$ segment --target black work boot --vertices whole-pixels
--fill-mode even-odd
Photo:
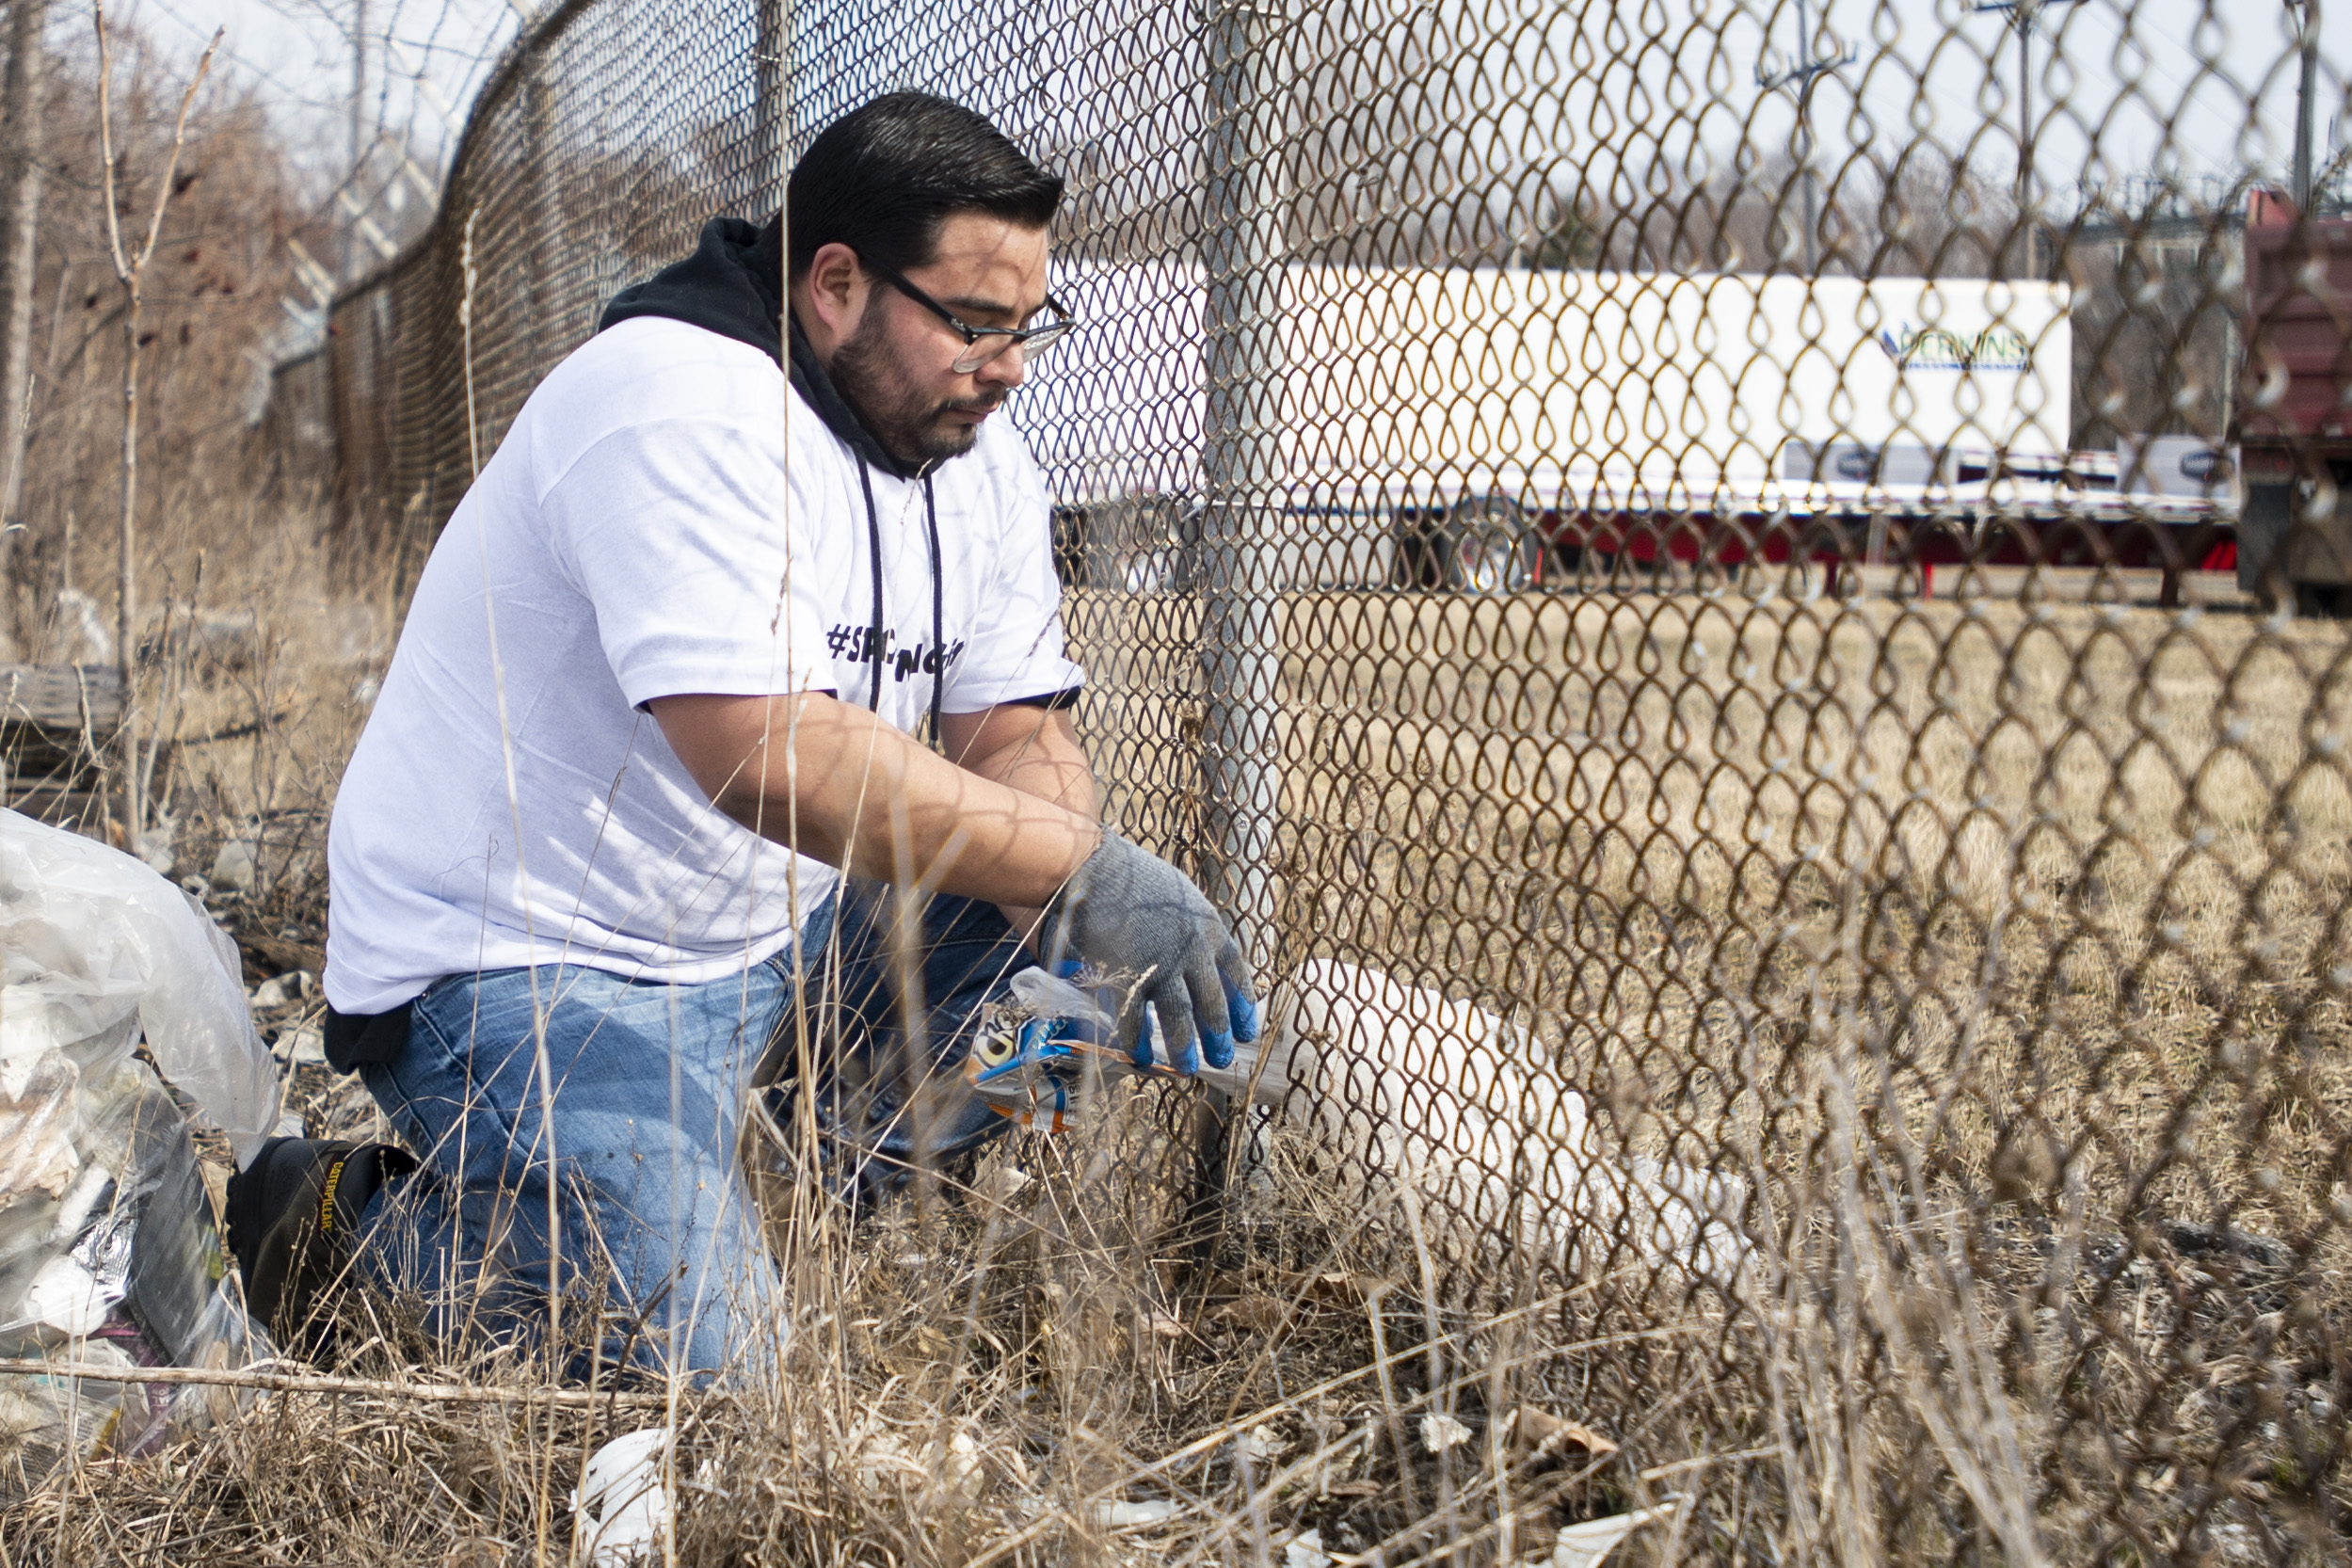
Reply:
[[[240,1271],[249,1313],[285,1348],[314,1355],[325,1346],[327,1322],[322,1296],[342,1279],[352,1259],[354,1235],[366,1204],[386,1177],[414,1170],[418,1161],[396,1145],[280,1137],[268,1141],[248,1165],[229,1180],[226,1201],[227,1240]]]

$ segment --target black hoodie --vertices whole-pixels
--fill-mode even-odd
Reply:
[[[626,320],[648,316],[675,319],[756,347],[777,360],[783,312],[781,220],[757,227],[741,218],[718,217],[706,222],[693,254],[616,295],[600,316],[600,332]],[[884,600],[879,517],[866,472],[871,467],[922,486],[932,582],[932,648],[944,646],[938,528],[929,464],[905,465],[884,448],[841,397],[795,320],[790,333],[789,381],[858,460],[866,510],[872,577],[868,647],[873,665],[869,705],[878,712],[881,698]],[[934,680],[930,715],[933,744],[939,744],[943,680]]]
[[[600,319],[599,331],[626,320],[649,316],[679,320],[758,348],[776,360],[781,338],[783,257],[780,222],[772,218],[764,227],[735,217],[717,217],[705,224],[694,253],[615,296]],[[905,465],[881,445],[837,391],[795,320],[791,332],[790,381],[834,434],[872,467],[904,481],[924,477],[924,465]]]

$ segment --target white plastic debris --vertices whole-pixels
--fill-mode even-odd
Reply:
[[[1337,1154],[1336,1168],[1379,1176],[1364,1195],[1408,1182],[1432,1224],[1457,1225],[1468,1241],[1526,1235],[1576,1268],[1624,1264],[1620,1246],[1680,1266],[1693,1277],[1737,1293],[1748,1250],[1738,1226],[1747,1193],[1740,1180],[1679,1162],[1624,1154],[1591,1120],[1584,1096],[1569,1089],[1528,1034],[1491,1012],[1370,968],[1314,959],[1288,976],[1265,1011],[1272,1028],[1259,1048],[1240,1048],[1231,1067],[1200,1071],[1202,1084],[1302,1118],[1309,1139]],[[1031,968],[1010,981],[1016,999],[1034,1013],[1109,1031],[1112,1020],[1094,991]]]
[[[871,1493],[885,1493],[900,1486],[920,1485],[927,1473],[904,1440],[895,1433],[884,1432],[870,1436],[856,1448],[853,1473],[859,1488]]]
[[[1622,1541],[1640,1526],[1671,1517],[1676,1509],[1672,1504],[1580,1522],[1560,1529],[1549,1562],[1549,1568],[1596,1568]]]
[[[1568,1089],[1531,1039],[1493,1013],[1369,968],[1315,959],[1289,975],[1268,1011],[1277,1032],[1255,1098],[1303,1118],[1308,1138],[1340,1155],[1339,1168],[1380,1172],[1410,1183],[1432,1224],[1456,1226],[1468,1241],[1525,1235],[1578,1268],[1610,1263],[1619,1240],[1729,1291],[1738,1289],[1748,1250],[1737,1226],[1746,1191],[1738,1180],[1673,1161],[1624,1155],[1591,1119],[1583,1096]]]
[[[1075,984],[1049,974],[1045,968],[1032,967],[1015,972],[1008,984],[1016,1000],[1040,1017],[1064,1018],[1108,1036],[1116,1024],[1113,1016],[1101,1008],[1093,993]]]
[[[227,891],[248,892],[253,888],[259,871],[258,856],[254,844],[243,840],[228,840],[220,844],[206,878],[214,888]]]
[[[1008,1164],[1000,1167],[988,1177],[982,1189],[984,1195],[991,1201],[1000,1205],[1008,1204],[1023,1190],[1032,1184],[1033,1178],[1018,1167]]]
[[[278,1040],[278,1048],[286,1062],[293,1064],[323,1064],[327,1061],[323,1030],[318,1026],[305,1024],[287,1031]]]
[[[0,1057],[10,1074],[39,1070],[31,1064],[52,1049],[73,1057],[86,1083],[120,1064],[142,1032],[160,1072],[227,1135],[241,1163],[250,1158],[280,1116],[280,1084],[274,1063],[252,1028],[233,943],[175,887],[128,855],[13,812],[0,809]]]
[[[169,813],[160,813],[152,826],[138,834],[136,844],[136,858],[161,875],[168,879],[176,867],[176,844],[177,822]]]
[[[1279,1459],[1291,1446],[1269,1423],[1260,1423],[1242,1432],[1233,1442],[1234,1452],[1255,1464],[1265,1464]]]
[[[967,1497],[977,1498],[984,1488],[985,1475],[977,1442],[969,1433],[959,1432],[952,1436],[948,1443],[941,1472],[948,1485]]]
[[[1323,1550],[1319,1529],[1309,1529],[1293,1538],[1285,1544],[1284,1568],[1333,1568],[1334,1559]]]
[[[925,1442],[918,1451],[897,1433],[883,1432],[852,1440],[852,1474],[861,1490],[881,1495],[919,1490],[937,1482],[968,1498],[977,1499],[985,1490],[987,1475],[978,1442],[969,1432],[956,1432],[943,1444],[936,1440]]]
[[[671,1508],[671,1489],[667,1473],[670,1430],[664,1426],[633,1432],[606,1443],[590,1459],[569,1502],[577,1522],[575,1561],[584,1568],[625,1568],[660,1560]]]
[[[61,588],[53,599],[55,624],[52,635],[61,662],[73,664],[112,664],[116,663],[115,639],[95,600],[74,588]]]
[[[1431,1414],[1421,1416],[1419,1423],[1419,1432],[1424,1447],[1431,1454],[1439,1454],[1469,1443],[1473,1434],[1467,1426],[1451,1416],[1441,1414]]]
[[[60,1199],[74,1182],[82,1162],[72,1141],[78,1109],[79,1067],[72,1059],[52,1049],[36,1054],[28,1050],[11,1054],[0,1053],[0,1204],[14,1194],[40,1194]]]
[[[297,969],[280,974],[260,984],[250,995],[251,1006],[261,1009],[274,1009],[309,997],[315,984],[314,978],[309,970]]]
[[[108,1311],[122,1293],[120,1288],[104,1285],[91,1272],[68,1255],[51,1257],[34,1274],[24,1294],[20,1309],[24,1317],[64,1335],[77,1338],[92,1335],[104,1323]]]
[[[1165,1523],[1176,1517],[1180,1510],[1178,1503],[1172,1499],[1153,1499],[1132,1500],[1121,1499],[1096,1504],[1092,1511],[1092,1519],[1096,1528],[1129,1528]]]

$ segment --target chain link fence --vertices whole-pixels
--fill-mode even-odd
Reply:
[[[2352,225],[2333,218],[2329,150],[2288,151],[2297,79],[2326,125],[2341,84],[2301,68],[2302,13],[2085,3],[1980,15],[1923,4],[1672,0],[1633,8],[1483,0],[733,5],[600,0],[559,7],[517,45],[478,103],[427,242],[336,305],[325,360],[280,378],[285,427],[331,430],[337,526],[351,556],[409,572],[524,397],[620,286],[683,252],[704,216],[772,211],[792,147],[875,92],[920,86],[984,110],[1069,179],[1055,289],[1086,326],[1037,369],[1013,411],[1053,483],[1069,634],[1091,674],[1081,715],[1116,822],[1199,870],[1284,984],[1292,1094],[1269,1137],[1355,1208],[1384,1268],[1438,1313],[1528,1344],[1512,1372],[1640,1437],[1624,1497],[1682,1508],[1673,1552],[1725,1560],[2344,1561],[2347,1533],[2352,1117],[2352,643],[2328,616],[2351,582]]]

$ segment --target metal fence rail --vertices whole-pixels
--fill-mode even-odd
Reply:
[[[705,216],[771,211],[791,148],[874,92],[920,85],[984,110],[1070,178],[1056,286],[1088,326],[1039,369],[1014,412],[1053,481],[1071,634],[1092,675],[1081,714],[1116,820],[1200,870],[1288,986],[1304,1059],[1288,1125],[1341,1191],[1414,1197],[1394,1269],[1458,1310],[1553,1299],[1574,1339],[1669,1329],[1599,1359],[1529,1365],[1637,1415],[1698,1512],[1684,1549],[1734,1560],[2344,1561],[2352,1288],[2352,644],[2324,612],[2345,591],[2352,243],[2272,191],[2297,180],[2324,214],[2333,166],[2283,171],[2302,18],[2095,1],[1981,17],[1904,4],[1591,7],[1493,0],[756,5],[583,0],[536,25],[485,91],[426,244],[336,305],[322,386],[352,552],[414,562],[527,393],[622,284],[681,252]]]

